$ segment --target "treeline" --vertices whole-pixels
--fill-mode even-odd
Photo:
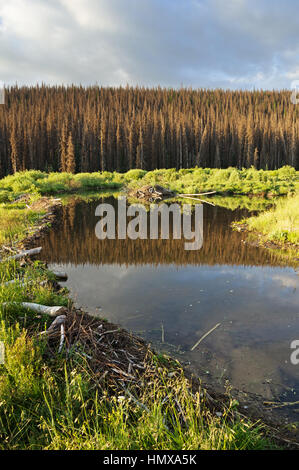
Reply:
[[[0,105],[0,176],[26,169],[75,172],[106,171],[126,171],[133,168],[149,169],[162,168],[188,168],[196,166],[225,168],[229,166],[275,169],[287,164],[299,169],[299,144],[298,107],[291,103],[289,91],[230,91],[216,90],[168,89],[76,87],[54,87],[42,86],[20,88],[16,86],[6,89],[5,105]]]

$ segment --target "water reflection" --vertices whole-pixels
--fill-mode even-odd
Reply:
[[[299,392],[299,368],[290,364],[290,342],[299,338],[298,305],[299,300],[298,277],[292,268],[282,267],[278,258],[268,251],[249,246],[241,242],[243,235],[228,228],[232,221],[248,214],[243,211],[231,211],[217,207],[204,206],[204,244],[200,251],[184,251],[184,240],[161,240],[151,241],[113,240],[99,241],[95,235],[95,208],[99,202],[91,203],[72,203],[63,209],[62,225],[56,230],[49,232],[43,243],[45,259],[56,267],[68,271],[69,279],[67,284],[78,303],[94,313],[99,314],[139,333],[159,347],[190,361],[200,372],[223,381],[227,378],[237,387],[273,398],[273,392],[283,394],[284,386],[292,387]],[[210,335],[193,352],[189,351],[200,337],[218,323],[222,325]],[[276,388],[275,384],[279,384],[283,387]]]
[[[204,264],[210,265],[219,264],[248,265],[279,265],[279,260],[275,255],[266,250],[261,250],[255,247],[245,246],[242,242],[242,234],[231,230],[229,226],[231,222],[246,216],[248,212],[244,210],[231,211],[218,207],[204,206],[204,240],[203,249],[196,251],[185,251],[184,246],[185,240],[123,240],[106,240],[100,241],[96,238],[95,231],[96,224],[99,219],[95,217],[95,210],[100,201],[94,201],[90,203],[80,203],[73,201],[62,209],[61,229],[50,232],[45,240],[44,247],[47,261],[76,265],[83,264],[101,265],[106,264],[132,265],[149,264],[173,264],[177,265]],[[113,204],[117,215],[117,204],[115,198],[107,198],[104,203]],[[117,217],[116,218],[116,232],[117,230]]]

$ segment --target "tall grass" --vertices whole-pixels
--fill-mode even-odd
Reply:
[[[45,173],[40,171],[30,170],[10,175],[0,180],[0,202],[8,202],[13,200],[15,196],[25,193],[45,195],[43,194],[53,194],[83,190],[88,190],[118,188],[122,185],[123,176],[119,174],[106,172],[98,173],[84,173],[73,175],[69,173]]]
[[[27,230],[36,223],[39,219],[44,213],[43,211],[38,212],[29,210],[24,210],[24,208],[17,208],[9,206],[0,205],[0,244],[11,243],[15,240],[20,239],[24,237]]]
[[[246,220],[249,229],[257,231],[265,235],[266,239],[273,241],[286,242],[290,242],[295,244],[299,244],[299,192],[295,196],[287,198],[277,202],[274,208],[264,212],[255,217],[252,217]]]
[[[143,170],[131,170],[126,173],[109,172],[81,173],[73,175],[68,173],[46,173],[34,170],[22,172],[7,176],[0,181],[0,203],[12,201],[16,195],[25,193],[38,194],[54,194],[73,191],[111,189],[118,189],[124,186],[136,187],[147,184],[161,184],[178,193],[195,193],[212,190],[234,194],[268,194],[277,195],[286,194],[294,190],[299,180],[299,174],[294,168],[287,166],[277,170],[269,171],[250,169],[239,170],[235,168],[221,169],[198,168],[177,170],[173,169],[162,169],[147,172]]]
[[[147,184],[160,184],[170,189],[179,193],[198,193],[204,191],[211,191],[226,192],[232,194],[265,194],[278,195],[287,194],[294,190],[299,180],[299,172],[296,172],[294,168],[286,166],[278,170],[271,171],[255,170],[255,168],[239,170],[235,168],[221,169],[198,168],[177,170],[173,169],[161,170],[156,170],[148,172],[141,178],[129,182],[130,186],[135,187]]]

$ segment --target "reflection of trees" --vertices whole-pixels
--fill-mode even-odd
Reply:
[[[185,240],[129,240],[105,240],[101,241],[96,238],[95,231],[96,224],[99,219],[95,217],[95,209],[99,201],[87,204],[73,202],[62,208],[60,228],[50,231],[43,242],[43,257],[50,262],[81,264],[88,263],[97,265],[104,264],[171,264],[183,265],[188,264],[197,264],[274,265],[280,264],[275,255],[268,251],[249,246],[242,243],[242,234],[232,231],[229,226],[231,222],[244,214],[230,211],[217,207],[213,208],[209,206],[204,206],[204,241],[202,249],[197,251],[185,251],[184,246]],[[108,201],[116,206],[116,201],[112,198]]]

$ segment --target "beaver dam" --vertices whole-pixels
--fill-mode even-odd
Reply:
[[[299,367],[291,364],[291,342],[299,337],[298,310],[299,299],[298,275],[292,266],[286,266],[275,253],[246,243],[245,234],[230,230],[230,224],[251,214],[245,210],[230,210],[205,204],[203,215],[203,246],[200,250],[188,251],[184,250],[184,240],[177,240],[172,237],[168,240],[97,239],[95,229],[98,219],[95,214],[100,202],[110,203],[114,208],[117,216],[117,199],[102,197],[99,201],[83,202],[75,198],[61,208],[59,225],[37,242],[43,246],[41,255],[53,271],[65,271],[68,275],[67,286],[78,306],[98,317],[103,317],[141,336],[159,350],[167,352],[197,372],[205,383],[224,389],[227,381],[234,387],[249,397],[259,395],[263,403],[295,403],[288,406],[282,406],[277,410],[286,418],[298,420]],[[139,197],[168,198],[168,194],[158,195],[159,190],[153,193],[142,191]]]

